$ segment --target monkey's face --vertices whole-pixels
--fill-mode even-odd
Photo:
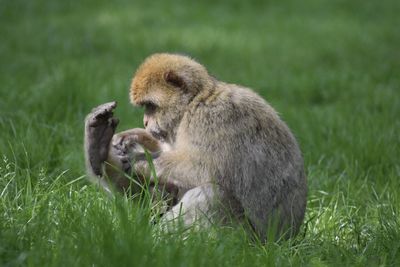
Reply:
[[[161,110],[160,106],[159,106],[152,102],[146,102],[142,105],[144,108],[144,112],[143,123],[146,130],[148,132],[156,138],[164,142],[165,142],[168,137],[168,130],[170,130],[166,127],[161,127],[162,123],[160,122],[164,121]]]
[[[154,136],[162,141],[173,143],[175,139],[176,131],[186,109],[190,102],[203,88],[204,83],[208,78],[208,74],[203,66],[187,57],[178,55],[166,54],[155,54],[147,59],[138,69],[132,81],[130,93],[131,102],[135,105],[143,106],[145,108],[144,123],[145,129]]]
[[[167,95],[158,94],[157,97],[152,97],[152,101],[146,101],[139,104],[144,108],[144,112],[143,123],[146,130],[147,131],[156,138],[163,142],[172,143],[174,142],[177,129],[184,113],[187,105],[189,101],[187,96],[183,95],[179,92],[175,92],[175,93]]]
[[[134,104],[144,107],[144,116],[143,121],[145,129],[156,138],[163,142],[166,142],[172,144],[174,142],[177,128],[190,101],[195,95],[195,93],[187,89],[182,77],[172,71],[168,71],[160,75],[150,74],[144,77],[140,75],[136,75],[132,83],[131,92],[131,99]]]

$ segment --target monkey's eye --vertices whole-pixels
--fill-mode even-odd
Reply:
[[[157,108],[156,104],[155,104],[152,102],[145,102],[144,104],[143,102],[144,109],[145,107],[145,112],[148,113],[153,113],[156,109]]]

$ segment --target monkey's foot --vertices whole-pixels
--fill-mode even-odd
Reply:
[[[95,175],[102,175],[102,163],[106,160],[108,156],[109,146],[118,124],[118,119],[113,117],[113,111],[117,105],[115,101],[113,102],[105,103],[93,109],[90,114],[86,117],[85,124],[85,155],[87,160],[88,168],[90,168]]]

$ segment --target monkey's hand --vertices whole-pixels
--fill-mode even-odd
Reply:
[[[88,114],[85,120],[85,155],[87,168],[88,172],[97,176],[102,176],[102,163],[107,160],[110,143],[118,123],[118,119],[113,117],[113,111],[117,105],[115,101],[113,102],[105,103],[93,109],[90,114]]]
[[[145,129],[139,128],[136,128],[121,132],[115,135],[113,139],[113,146],[118,146],[122,149],[126,151],[139,151],[143,153],[145,149],[151,152],[157,152],[161,150],[161,143],[147,132]],[[140,146],[141,148],[137,147]]]
[[[114,135],[111,142],[110,151],[109,156],[111,153],[114,162],[119,162],[118,166],[119,165],[125,173],[131,174],[132,166],[135,162],[142,161],[147,161],[145,149],[149,152],[151,157],[156,157],[161,150],[161,146],[160,142],[153,137],[147,132],[143,129],[139,128],[135,128],[129,130],[118,133]]]

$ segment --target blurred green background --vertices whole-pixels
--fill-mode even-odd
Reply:
[[[400,141],[400,60],[400,1],[330,1],[326,0],[286,1],[110,1],[19,1],[0,0],[0,202],[0,265],[124,265],[193,266],[216,265],[353,265],[400,265],[400,165],[399,161]],[[179,237],[157,239],[151,234],[153,230],[144,222],[139,223],[141,216],[136,206],[122,197],[110,200],[84,181],[84,167],[82,150],[84,117],[95,105],[113,100],[119,103],[116,115],[121,121],[119,130],[142,126],[142,111],[129,104],[128,89],[133,73],[143,59],[154,52],[177,52],[190,55],[207,67],[218,79],[251,87],[275,107],[298,138],[304,155],[309,181],[309,198],[306,222],[299,237],[294,241],[255,246],[228,231],[217,239],[194,232],[186,241]],[[93,214],[84,210],[95,205]]]

